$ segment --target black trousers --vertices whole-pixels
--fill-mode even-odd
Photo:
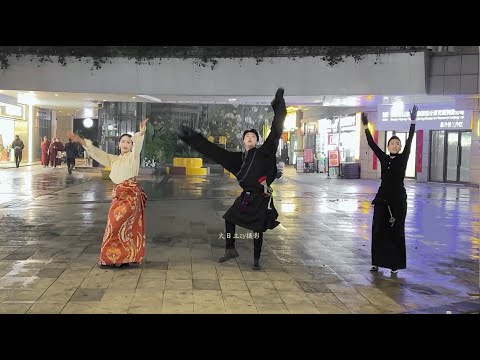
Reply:
[[[67,156],[67,168],[73,167],[72,168],[75,166],[75,158],[68,158]]]
[[[15,153],[15,162],[17,167],[19,167],[19,165],[22,159],[22,153]]]
[[[235,237],[234,239],[236,225],[226,220],[225,222],[226,236],[226,249],[235,248]],[[263,242],[263,233],[259,232],[261,233],[256,233],[258,234],[258,238],[254,238],[254,258],[260,258]]]
[[[406,255],[405,232],[405,223],[407,211],[407,202],[404,201],[398,204],[390,205],[389,211],[387,204],[378,203],[374,205],[374,215],[372,225],[372,241],[371,246],[372,264],[380,267],[389,268],[393,270],[406,269]],[[395,220],[393,227],[389,221],[391,216],[390,210]]]

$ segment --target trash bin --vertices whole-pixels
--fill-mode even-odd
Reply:
[[[343,163],[341,164],[342,176],[343,178],[352,179],[359,179],[360,177],[360,164],[356,162],[352,162],[348,163]]]

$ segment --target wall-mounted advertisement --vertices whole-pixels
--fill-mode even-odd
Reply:
[[[453,105],[429,104],[427,109],[426,106],[419,105],[419,110],[417,114],[416,130],[444,130],[467,129],[471,129],[472,112],[468,110],[463,110],[455,109]],[[376,126],[376,130],[403,130],[408,131],[410,124],[410,115],[409,110],[414,105],[404,105],[400,108],[397,108],[385,105],[379,105]]]

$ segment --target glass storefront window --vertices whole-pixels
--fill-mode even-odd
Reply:
[[[5,118],[0,118],[0,162],[11,161],[11,145],[14,140],[15,130],[15,122],[13,119]]]
[[[445,131],[433,131],[431,139],[430,174],[430,180],[434,181],[443,182],[444,155],[444,150],[443,152],[445,141]]]
[[[353,162],[357,159],[359,154],[357,154],[359,141],[359,134],[355,131],[350,131],[346,132],[341,132],[339,138],[340,136],[340,140],[339,149],[342,162]]]
[[[430,181],[443,182],[469,182],[471,174],[471,131],[455,131],[449,130],[447,131],[431,131],[430,160]]]
[[[341,162],[356,162],[359,158],[360,137],[359,118],[356,114],[348,115],[319,120],[319,141],[318,152],[323,153],[325,157],[329,150],[339,150]]]

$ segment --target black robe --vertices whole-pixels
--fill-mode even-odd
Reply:
[[[381,167],[381,184],[375,198],[372,202],[374,206],[374,213],[372,227],[372,242],[371,246],[372,264],[380,267],[389,268],[393,270],[402,269],[406,268],[405,223],[407,211],[407,196],[404,184],[405,173],[415,129],[415,125],[411,124],[408,137],[403,152],[399,154],[393,159],[379,148],[373,139],[368,129],[365,130],[367,138],[368,144],[380,161]],[[395,220],[392,225],[391,220],[392,216]]]
[[[260,183],[263,176],[268,186],[275,180],[277,171],[276,164],[276,152],[281,135],[286,114],[286,109],[284,108],[275,112],[270,133],[262,146],[243,152],[230,152],[210,142],[201,135],[192,131],[189,136],[180,138],[193,148],[224,167],[228,171],[235,175],[243,190],[232,206],[223,216],[225,220],[247,229],[262,233],[268,229],[272,229],[279,225],[277,220],[278,214],[273,203],[273,197],[264,197],[264,187]]]

